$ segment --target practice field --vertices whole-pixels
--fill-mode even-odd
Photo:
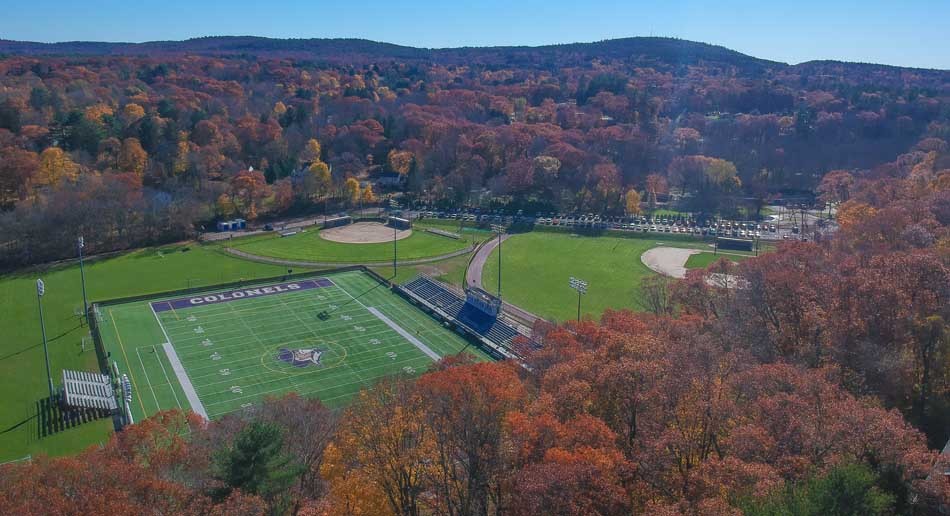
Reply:
[[[312,228],[292,236],[282,237],[278,234],[270,234],[243,238],[222,242],[223,245],[256,255],[282,259],[329,263],[383,263],[392,261],[392,243],[348,243],[336,242],[320,238],[318,229]],[[397,242],[397,255],[399,260],[410,260],[444,255],[464,249],[473,243],[466,239],[457,240],[424,232],[422,226],[413,230],[411,235]]]
[[[577,318],[577,293],[569,287],[569,277],[574,276],[589,282],[588,292],[582,298],[582,315],[598,318],[606,308],[623,308],[640,309],[640,282],[643,276],[655,274],[640,261],[642,252],[659,245],[710,250],[710,246],[704,242],[681,239],[662,240],[662,236],[649,235],[640,237],[585,236],[563,233],[535,231],[513,235],[502,244],[502,294],[506,300],[548,319],[560,321]],[[498,270],[496,249],[486,263],[482,284],[490,291],[495,292]]]
[[[483,361],[487,356],[360,270],[306,278],[247,285],[101,307],[100,331],[105,347],[133,382],[133,414],[136,420],[162,409],[183,407],[214,418],[271,397],[292,391],[318,398],[331,407],[343,404],[359,390],[384,376],[396,374],[420,374],[438,358],[465,350]]]

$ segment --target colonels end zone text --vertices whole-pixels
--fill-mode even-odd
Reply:
[[[190,297],[186,297],[169,300],[152,302],[151,306],[155,313],[174,309],[181,309],[196,306],[219,303],[254,297],[260,297],[294,291],[328,287],[334,284],[329,278],[317,278],[317,279],[248,288],[239,289]]]

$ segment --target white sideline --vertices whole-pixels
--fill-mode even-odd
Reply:
[[[175,374],[191,406],[193,411],[201,416],[205,419],[209,419],[207,413],[187,375],[180,361],[174,348],[170,342],[164,342],[163,347]]]
[[[435,361],[441,360],[441,357],[431,349],[408,332],[391,320],[389,318],[374,307],[366,307],[366,309],[414,345],[421,351],[427,355]]]
[[[191,406],[192,410],[207,420],[209,419],[207,413],[186,373],[174,348],[171,343],[167,333],[152,305],[148,304],[166,340],[162,345],[164,350],[176,376]],[[174,394],[174,386],[170,386],[172,389]]]

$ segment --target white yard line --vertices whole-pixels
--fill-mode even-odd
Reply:
[[[391,328],[402,336],[435,361],[441,360],[441,357],[426,345],[412,335],[375,308],[371,307],[367,307],[367,309]]]
[[[149,306],[167,341],[162,344],[174,372],[190,404],[193,411],[208,420],[208,415],[193,386],[185,371],[185,370],[157,314],[149,302]]]
[[[366,309],[415,346],[421,351],[427,355],[435,361],[439,361],[441,357],[425,344],[420,341],[386,316],[374,307],[368,307],[361,302],[342,287],[339,288],[343,291],[355,301]]]
[[[158,400],[151,382],[148,376],[144,362],[139,351],[138,347],[134,349],[136,349],[136,353],[139,359],[142,369],[143,373],[148,384],[154,400],[156,405],[156,410],[161,410],[161,406]]]

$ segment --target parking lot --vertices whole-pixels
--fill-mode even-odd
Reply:
[[[630,216],[622,217],[587,214],[566,214],[548,213],[526,214],[522,213],[511,215],[498,212],[479,212],[420,210],[413,212],[413,218],[430,219],[446,219],[479,224],[524,224],[583,229],[609,230],[665,234],[691,235],[698,237],[714,237],[718,236],[754,239],[758,238],[771,240],[800,238],[801,232],[799,227],[788,222],[713,220],[702,220],[689,216]]]

